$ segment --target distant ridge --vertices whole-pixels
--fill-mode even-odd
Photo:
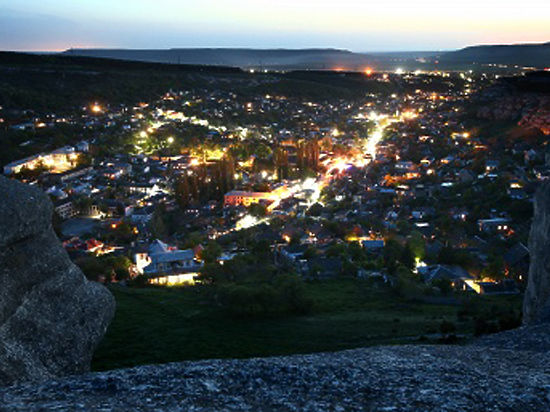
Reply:
[[[359,71],[369,67],[379,70],[393,70],[398,67],[410,70],[439,68],[449,70],[470,68],[476,65],[500,65],[543,68],[550,67],[550,43],[535,44],[495,45],[471,46],[460,50],[447,52],[414,52],[358,53],[347,50],[330,48],[292,49],[205,48],[141,49],[68,49],[63,55],[113,59],[154,63],[201,65],[235,67],[246,69],[295,70],[333,70],[337,69]]]
[[[482,64],[496,64],[507,65],[530,66],[540,68],[545,68],[550,67],[550,43],[531,44],[493,45],[470,46],[460,50],[446,53],[440,56],[441,63],[458,64],[469,64],[473,63]]]
[[[64,54],[76,56],[96,57],[138,61],[177,64],[192,64],[239,67],[244,68],[257,68],[320,69],[331,69],[341,66],[352,69],[366,65],[372,60],[368,56],[355,53],[346,50],[332,49],[255,49],[233,48],[177,48],[164,50],[146,49],[69,49]]]

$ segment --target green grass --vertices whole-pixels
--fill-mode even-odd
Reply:
[[[96,352],[92,366],[94,370],[101,370],[133,366],[142,364],[213,358],[237,358],[339,350],[384,343],[405,343],[418,342],[419,336],[438,332],[441,321],[448,320],[457,324],[457,333],[472,333],[472,321],[458,322],[456,317],[461,305],[438,305],[406,302],[384,288],[377,288],[363,281],[351,279],[307,284],[308,292],[315,303],[310,315],[270,319],[234,319],[217,307],[213,307],[205,297],[205,292],[199,288],[167,289],[137,289],[113,287],[112,291],[117,301],[116,315],[103,341]],[[488,305],[517,306],[519,301],[518,297],[508,298],[476,299],[476,304],[483,309]]]

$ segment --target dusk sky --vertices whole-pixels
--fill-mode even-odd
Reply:
[[[291,48],[322,47],[344,48],[356,51],[422,50],[453,49],[475,44],[538,42],[550,41],[550,0],[466,0],[370,1],[343,0],[335,1],[313,0],[110,0],[0,0],[0,50],[40,51],[62,50],[73,47],[132,48],[213,47]]]

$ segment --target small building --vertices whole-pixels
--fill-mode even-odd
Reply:
[[[505,268],[508,274],[515,277],[519,282],[527,280],[528,270],[529,272],[530,257],[529,250],[523,243],[519,242],[509,249],[504,255]]]
[[[364,249],[365,248],[367,251],[372,252],[377,252],[383,249],[385,245],[385,241],[383,239],[377,240],[372,240],[368,239],[370,240],[363,240],[361,243]]]
[[[491,295],[516,294],[520,293],[514,280],[510,279],[506,279],[498,282],[476,282],[479,288],[478,294]]]
[[[337,257],[314,257],[316,258],[308,259],[306,267],[307,269],[305,273],[306,278],[319,279],[327,279],[336,277],[342,274],[343,268],[343,263],[341,258]]]
[[[480,231],[489,234],[504,233],[508,232],[510,228],[509,223],[510,223],[509,219],[505,218],[493,218],[491,219],[482,219],[478,220],[478,226]]]
[[[298,259],[302,258],[308,247],[307,245],[301,245],[298,244],[294,245],[289,245],[281,249],[281,255],[286,258],[293,262],[297,261]]]
[[[138,273],[143,273],[147,279],[148,283],[156,285],[172,286],[190,284],[194,284],[196,275],[197,277],[202,264],[196,258],[196,254],[192,249],[182,250],[170,246],[159,240],[155,240],[149,247],[147,252],[140,250],[135,254],[136,266]]]
[[[54,208],[55,212],[64,220],[70,219],[78,214],[77,210],[75,209],[71,200],[67,199],[62,199],[55,203]]]
[[[461,284],[462,282],[472,280],[473,278],[465,269],[459,266],[455,265],[446,265],[438,264],[438,265],[419,267],[418,271],[421,275],[423,279],[426,283],[433,283],[434,281],[444,279],[449,281],[455,286]]]
[[[260,192],[238,191],[234,190],[229,192],[224,195],[224,206],[243,206],[247,207],[252,204],[256,204],[265,201],[270,201],[273,199],[273,195],[269,192]]]

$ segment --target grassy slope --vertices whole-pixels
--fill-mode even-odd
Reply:
[[[394,296],[388,291],[370,287],[364,282],[352,280],[339,280],[308,285],[308,290],[316,304],[311,315],[278,319],[232,319],[217,308],[209,306],[199,289],[112,289],[117,301],[117,314],[104,340],[95,354],[93,369],[100,370],[146,364],[209,358],[249,357],[338,350],[383,343],[415,342],[420,335],[437,332],[442,319],[456,322],[456,314],[460,306],[408,303]],[[519,298],[498,298],[496,304],[519,307]],[[458,333],[471,333],[472,321],[457,324]],[[484,305],[496,303],[486,299]]]

